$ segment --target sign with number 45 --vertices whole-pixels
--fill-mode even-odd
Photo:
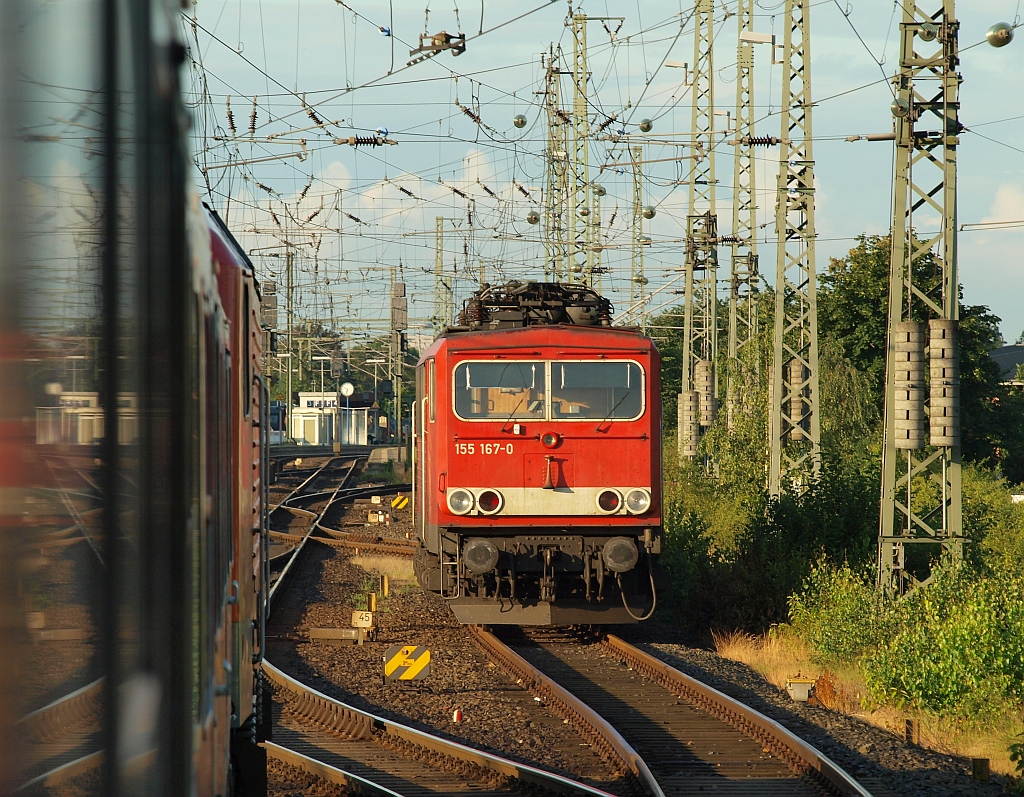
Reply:
[[[357,610],[352,613],[351,625],[355,628],[372,628],[374,624],[373,619],[373,613],[368,611],[361,611]]]

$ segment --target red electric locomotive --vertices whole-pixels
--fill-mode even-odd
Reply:
[[[446,598],[460,622],[470,624],[554,625],[633,622],[649,617],[655,605],[661,535],[661,425],[660,358],[655,343],[635,329],[612,326],[609,300],[582,286],[530,282],[484,288],[468,300],[457,327],[450,327],[423,353],[416,370],[417,402],[413,415],[415,515],[421,542],[414,564],[420,585]]]

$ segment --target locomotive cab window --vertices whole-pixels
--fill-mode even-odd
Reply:
[[[638,364],[631,362],[588,361],[584,362],[552,362],[551,390],[552,418],[570,420],[631,420],[641,417],[644,409],[643,386],[643,372]]]
[[[503,362],[463,362],[456,367],[454,377],[455,411],[458,416],[466,420],[486,419],[501,420],[526,419],[543,419],[546,414],[545,366],[544,362],[519,361]]]

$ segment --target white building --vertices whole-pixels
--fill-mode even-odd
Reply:
[[[299,404],[292,408],[290,427],[292,441],[302,444],[323,446],[335,444],[364,446],[370,445],[377,432],[378,408],[366,407],[346,408],[345,399],[334,392],[299,393]]]
[[[42,445],[98,445],[104,436],[104,410],[100,405],[98,392],[75,391],[57,393],[57,407],[36,407],[36,443]],[[123,445],[133,444],[138,438],[138,398],[135,393],[118,393],[118,444]]]

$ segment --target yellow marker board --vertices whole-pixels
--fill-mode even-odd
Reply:
[[[389,648],[384,657],[384,674],[387,680],[420,680],[429,676],[431,656],[430,651],[422,646],[408,645],[404,646],[396,645]]]
[[[409,503],[409,498],[402,495],[398,495],[392,500],[391,505],[394,509],[399,510],[403,509],[407,507]]]

